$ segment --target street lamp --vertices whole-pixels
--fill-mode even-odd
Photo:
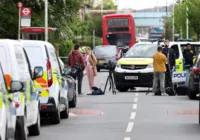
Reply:
[[[101,0],[101,15],[103,15],[103,0]]]
[[[174,38],[175,26],[175,2],[173,2],[173,30],[172,34],[173,40],[174,42]]]
[[[45,0],[45,41],[48,41],[48,0]]]
[[[188,0],[186,0],[186,36],[188,40],[189,38],[189,30],[188,23],[189,25],[188,21],[189,23],[188,18],[188,4],[187,6]]]

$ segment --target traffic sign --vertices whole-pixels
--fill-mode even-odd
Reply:
[[[22,8],[23,6],[22,2],[18,2],[17,6],[19,7],[17,8]]]
[[[21,16],[31,16],[31,8],[22,8],[21,12]]]

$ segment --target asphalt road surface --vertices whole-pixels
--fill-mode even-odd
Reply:
[[[187,96],[174,96],[176,97],[164,96],[158,97],[151,94],[146,95],[147,89],[136,88],[136,91],[131,91],[124,93],[117,92],[117,95],[112,95],[112,93],[108,91],[106,95],[98,96],[88,96],[78,97],[78,107],[70,110],[70,118],[66,120],[62,120],[59,125],[53,125],[46,123],[42,125],[41,131],[41,135],[36,137],[29,137],[29,140],[193,140],[200,139],[200,126],[198,123],[198,101],[190,101]],[[95,85],[99,86],[106,81],[107,72],[101,72],[96,78]],[[85,76],[83,84],[83,90],[87,95],[88,83],[87,79]]]

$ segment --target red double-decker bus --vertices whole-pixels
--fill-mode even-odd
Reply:
[[[108,14],[110,15],[106,15],[102,16],[102,31],[103,45],[115,45],[119,47],[122,47],[129,46],[129,48],[133,46],[136,42],[136,34],[135,29],[134,16],[133,18],[132,14]]]

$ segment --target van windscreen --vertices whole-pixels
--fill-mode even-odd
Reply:
[[[29,59],[32,69],[37,66],[43,66],[44,58],[42,52],[42,48],[39,46],[29,46],[25,45],[25,49]]]

